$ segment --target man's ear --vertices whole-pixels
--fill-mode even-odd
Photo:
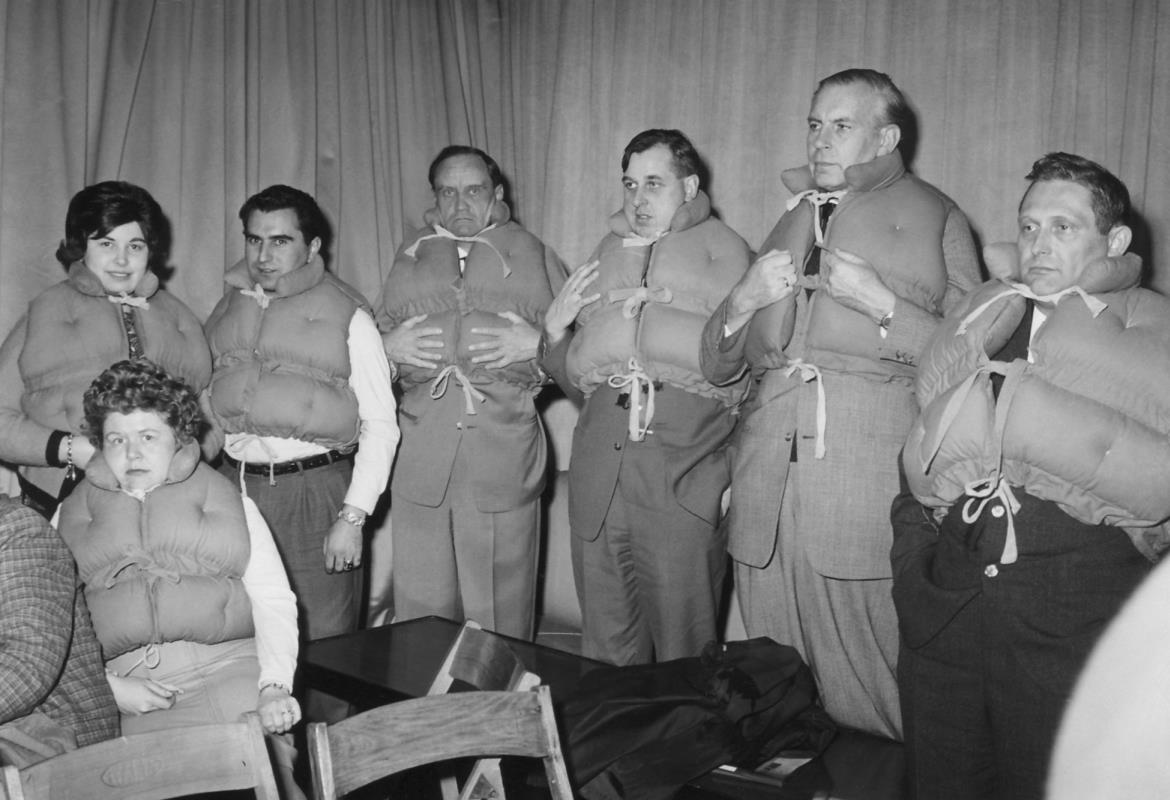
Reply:
[[[503,201],[504,193],[504,189],[503,185],[497,185],[494,190],[494,199],[497,203]]]
[[[881,127],[879,131],[879,145],[876,156],[882,156],[887,155],[893,152],[899,143],[901,138],[901,134],[900,127],[895,124],[888,124]]]
[[[696,175],[689,175],[683,179],[684,189],[684,201],[690,202],[696,198],[699,187],[699,177]]]
[[[1132,240],[1132,230],[1126,225],[1119,224],[1113,227],[1107,235],[1108,246],[1107,253],[1110,256],[1118,256],[1126,252]]]
[[[320,237],[315,237],[309,244],[309,253],[306,263],[311,262],[318,253],[321,247],[322,242]]]

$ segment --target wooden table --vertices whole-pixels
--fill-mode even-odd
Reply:
[[[428,617],[310,642],[302,649],[300,667],[309,685],[343,698],[363,709],[425,694],[461,625],[440,617]],[[844,729],[823,754],[795,773],[781,786],[759,784],[741,777],[713,772],[691,783],[676,796],[680,800],[705,800],[713,797],[740,800],[810,800],[815,797],[842,800],[900,800],[904,795],[905,768],[902,747],[898,742]],[[503,637],[525,666],[549,686],[555,703],[572,695],[583,675],[606,664],[576,655],[510,637]]]

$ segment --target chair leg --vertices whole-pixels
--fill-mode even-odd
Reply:
[[[506,795],[500,769],[500,760],[496,758],[484,758],[476,762],[464,785],[464,789],[458,800],[506,800]]]

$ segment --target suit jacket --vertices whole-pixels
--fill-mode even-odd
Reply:
[[[744,351],[754,321],[727,338],[722,335],[727,316],[726,299],[709,320],[702,337],[704,374],[716,384],[751,370],[753,384],[742,411],[743,418],[732,442],[732,499],[728,519],[730,552],[735,559],[751,566],[764,567],[774,555],[782,496],[789,491],[797,527],[813,567],[824,576],[846,579],[890,578],[890,502],[899,490],[897,456],[917,413],[913,382],[917,360],[944,313],[979,282],[979,264],[968,224],[961,211],[942,193],[905,172],[897,151],[846,171],[850,190],[829,222],[825,237],[827,246],[839,246],[869,260],[897,296],[892,323],[885,338],[879,336],[876,324],[817,290],[809,296],[799,288],[790,299],[756,313],[755,318],[779,314],[774,330],[792,332],[783,355],[811,362],[821,369],[819,382],[776,362],[752,363]],[[788,248],[797,264],[804,264],[812,249],[812,215],[803,203],[784,214],[761,250]],[[912,279],[915,270],[933,268],[897,260],[915,252],[930,253],[944,274],[945,290],[929,302]],[[899,203],[917,204],[938,216],[937,228],[907,229]],[[824,395],[826,453],[820,460],[814,454],[820,389]],[[901,230],[910,241],[888,240],[888,230]],[[794,443],[800,470],[790,471]],[[877,252],[875,242],[891,247],[889,252]]]
[[[534,402],[543,378],[535,363],[522,362],[494,370],[471,364],[465,342],[478,340],[458,329],[497,324],[496,311],[509,310],[528,320],[539,319],[563,283],[566,269],[554,252],[511,220],[506,205],[498,201],[493,208],[494,227],[466,241],[470,248],[465,274],[449,284],[445,279],[428,284],[426,270],[457,270],[454,243],[426,228],[402,246],[385,284],[377,324],[385,332],[418,313],[429,313],[444,326],[448,346],[440,366],[457,365],[478,394],[469,399],[455,375],[435,383],[439,370],[403,369],[399,422],[402,435],[391,490],[421,506],[438,507],[444,500],[457,457],[473,465],[476,506],[485,513],[513,510],[538,498],[545,486],[547,442]]]
[[[74,563],[66,544],[41,516],[12,499],[0,494],[0,725],[16,721],[38,710],[74,733],[79,747],[106,740],[118,735],[119,717],[105,674],[98,644],[82,594],[78,587]]]

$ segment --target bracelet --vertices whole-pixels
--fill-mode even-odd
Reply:
[[[67,453],[65,469],[65,479],[71,481],[76,478],[76,469],[73,460],[73,444],[74,434],[69,432],[67,443]]]
[[[360,515],[350,511],[348,511],[343,508],[337,513],[337,519],[344,521],[360,529],[364,526],[366,519],[365,513]]]
[[[292,691],[288,685],[279,681],[269,680],[260,685],[259,690],[261,692],[269,688],[274,688],[285,692],[291,695]]]

